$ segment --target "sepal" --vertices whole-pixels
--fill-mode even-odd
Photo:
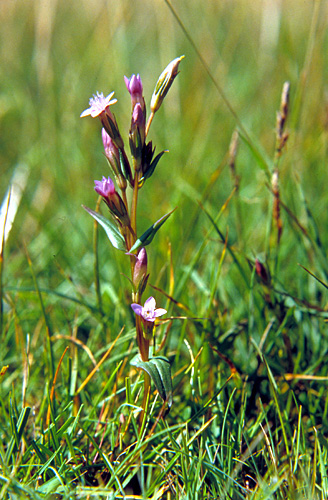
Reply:
[[[167,150],[163,150],[163,151],[159,153],[145,170],[143,173],[143,177],[139,180],[142,181],[144,181],[141,183],[144,183],[145,180],[151,177],[155,170],[159,161],[163,155],[164,153],[168,152]]]

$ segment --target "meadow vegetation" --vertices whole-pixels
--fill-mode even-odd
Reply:
[[[17,210],[0,255],[1,332],[0,371],[0,499],[71,499],[75,498],[214,499],[326,499],[328,495],[327,301],[328,271],[327,149],[328,145],[328,5],[326,1],[194,0],[80,0],[3,0],[0,11],[0,103],[1,235],[4,223],[9,185],[17,197]],[[116,93],[115,115],[128,150],[131,103],[122,75],[141,74],[147,108],[158,77],[169,61],[184,54],[180,71],[149,131],[157,152],[167,150],[150,181],[144,184],[138,208],[138,232],[142,233],[161,216],[178,207],[156,235],[148,250],[150,276],[146,293],[168,312],[156,329],[156,347],[166,340],[161,353],[171,361],[174,404],[161,419],[163,402],[152,384],[145,420],[140,420],[144,374],[129,363],[137,353],[135,319],[132,309],[128,257],[111,246],[104,232],[80,206],[97,207],[94,180],[110,175],[103,152],[99,122],[79,117],[94,92]]]

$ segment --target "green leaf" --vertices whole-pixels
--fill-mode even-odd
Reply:
[[[169,409],[172,405],[173,401],[171,371],[170,362],[166,357],[160,356],[154,357],[146,361],[142,361],[140,355],[138,354],[131,360],[130,364],[145,371],[150,376],[153,381],[158,392],[163,400],[167,402]]]
[[[125,241],[114,222],[110,221],[100,214],[89,208],[83,205],[81,206],[103,227],[106,233],[108,238],[113,246],[119,250],[126,252]]]
[[[176,208],[170,212],[165,215],[157,221],[150,227],[149,227],[143,235],[139,238],[136,241],[129,251],[131,253],[138,249],[147,245],[152,241],[156,233],[168,218],[176,209]]]
[[[26,407],[22,409],[20,414],[18,420],[17,420],[13,410],[12,402],[10,408],[10,414],[12,430],[12,436],[8,445],[6,452],[5,458],[5,462],[8,464],[11,457],[12,453],[16,452],[19,448],[23,433],[28,420],[31,409],[30,407]]]

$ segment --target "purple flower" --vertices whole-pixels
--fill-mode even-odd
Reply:
[[[142,98],[143,88],[141,78],[139,74],[137,76],[133,74],[130,79],[125,76],[124,75],[124,79],[127,89],[132,97],[137,97]]]
[[[134,313],[140,316],[147,322],[155,322],[156,318],[163,315],[167,313],[167,311],[166,310],[161,308],[155,309],[156,305],[156,301],[155,301],[154,297],[149,297],[145,302],[144,307],[138,304],[134,303],[131,304],[132,310],[133,308]]]
[[[131,124],[131,129],[130,134],[136,133],[136,129],[140,130],[139,131],[140,136],[142,144],[143,146],[145,139],[145,117],[141,106],[140,103],[137,103],[134,108],[132,115]]]
[[[114,183],[109,176],[107,180],[103,175],[102,181],[95,180],[95,186],[94,188],[97,193],[103,197],[103,200],[106,204],[114,217],[120,221],[122,225],[127,226],[130,224],[130,221],[126,206],[123,201],[119,194],[116,192]]]
[[[137,103],[134,108],[132,116],[131,124],[131,128],[135,127],[136,126],[143,127],[144,129],[145,125],[145,120],[141,105],[139,104],[141,103]]]
[[[113,181],[112,181],[109,176],[107,180],[103,175],[102,181],[99,181],[95,180],[95,186],[94,188],[96,192],[100,195],[105,198],[109,198],[111,196],[115,193],[115,187]]]
[[[107,97],[104,97],[103,93],[96,92],[98,93],[89,99],[89,105],[90,107],[81,113],[80,117],[83,117],[91,115],[91,117],[97,117],[103,113],[105,113],[107,108],[111,105],[116,103],[118,99],[112,99],[114,92],[110,93]]]
[[[119,159],[119,154],[118,149],[115,145],[111,138],[104,128],[102,128],[102,139],[106,157],[111,157],[113,156]]]
[[[136,258],[136,262],[134,267],[133,278],[133,282],[134,286],[135,286],[137,290],[139,286],[141,281],[143,280],[142,284],[146,285],[147,265],[147,253],[145,248],[141,248],[137,256],[135,254],[134,257]],[[142,292],[139,289],[140,296]],[[144,287],[143,286],[142,290],[143,291]]]
[[[132,111],[134,110],[137,103],[139,103],[141,106],[144,115],[146,115],[146,107],[145,102],[143,96],[143,87],[139,73],[137,76],[133,74],[129,80],[127,77],[124,77],[125,82],[127,89],[129,92],[131,96]]]

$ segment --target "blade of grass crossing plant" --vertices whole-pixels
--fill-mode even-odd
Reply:
[[[31,408],[27,407],[23,408],[17,421],[13,410],[11,409],[10,413],[10,417],[12,430],[12,436],[8,447],[6,451],[5,460],[6,464],[8,464],[11,457],[12,453],[18,450],[22,437],[25,427],[27,423]]]

